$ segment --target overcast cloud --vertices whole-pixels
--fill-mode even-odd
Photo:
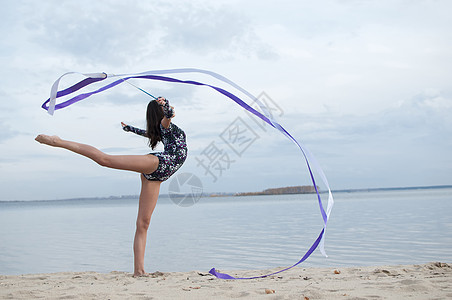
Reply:
[[[149,152],[145,140],[122,131],[119,122],[123,121],[144,127],[145,110],[149,97],[127,85],[117,87],[50,115],[39,107],[48,97],[52,83],[67,71],[121,73],[134,73],[148,70],[190,67],[212,70],[229,78],[257,96],[263,91],[281,108],[280,123],[311,150],[323,168],[333,189],[452,184],[452,84],[452,20],[449,15],[452,5],[450,1],[408,1],[404,0],[372,1],[191,1],[52,1],[3,1],[0,13],[0,60],[2,67],[0,91],[0,168],[1,200],[31,200],[138,194],[140,181],[137,174],[101,168],[90,161],[63,150],[38,145],[33,138],[40,133],[53,134],[93,145],[111,154],[143,154]],[[180,172],[191,172],[201,178],[206,192],[233,192],[256,191],[272,187],[310,184],[305,165],[296,147],[276,131],[261,127],[231,101],[207,88],[155,82],[133,81],[153,94],[166,96],[176,108],[177,116],[173,121],[186,131],[190,150],[188,159]],[[256,135],[255,141],[239,156],[221,139],[221,135],[238,116]],[[204,151],[212,142],[231,158],[228,167],[215,180],[198,165]],[[207,76],[188,74],[177,76],[220,84]],[[68,86],[82,77],[75,76],[64,79],[61,86]],[[161,192],[168,192],[166,182]]]

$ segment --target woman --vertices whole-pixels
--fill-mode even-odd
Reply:
[[[147,129],[143,130],[121,123],[125,131],[130,131],[148,138],[150,147],[154,149],[160,140],[164,145],[164,151],[145,155],[109,155],[92,146],[62,139],[56,136],[38,135],[35,140],[41,143],[56,147],[61,147],[91,159],[100,165],[106,167],[137,172],[141,174],[141,191],[139,199],[139,205],[134,242],[134,276],[146,276],[147,274],[144,269],[144,258],[148,228],[150,220],[158,199],[160,184],[166,180],[180,168],[186,159],[187,153],[186,136],[183,130],[171,123],[171,119],[175,116],[174,109],[165,98],[160,97],[156,100],[150,101],[147,108]]]

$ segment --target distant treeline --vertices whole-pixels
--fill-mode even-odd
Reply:
[[[293,187],[288,187],[272,188],[259,192],[250,192],[240,193],[234,194],[237,196],[242,196],[263,195],[271,195],[292,194],[302,194],[315,193],[315,187],[313,186],[291,186]]]

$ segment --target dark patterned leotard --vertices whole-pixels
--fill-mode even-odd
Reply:
[[[146,179],[154,181],[165,181],[180,168],[186,159],[188,151],[186,141],[186,136],[183,130],[178,127],[171,122],[169,128],[164,128],[160,123],[160,129],[162,141],[164,145],[164,152],[149,153],[159,158],[159,164],[157,170],[150,174],[143,174]],[[123,129],[145,137],[147,137],[146,131],[127,125]]]

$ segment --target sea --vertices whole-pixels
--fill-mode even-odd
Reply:
[[[179,272],[193,271],[208,272],[213,266],[220,270],[255,270],[289,266],[299,261],[314,242],[324,226],[315,193],[293,195],[278,195],[203,197],[189,206],[176,205],[171,199],[163,197],[159,200],[150,225],[145,261],[146,271]],[[113,271],[133,272],[133,241],[138,203],[137,197],[119,198],[0,202],[0,275],[41,273],[91,271],[106,273]],[[326,231],[325,242],[326,257],[317,250],[298,267],[340,267],[419,264],[438,261],[452,264],[452,188],[441,188],[347,192],[333,192],[335,202]],[[322,194],[325,203],[328,195]]]

